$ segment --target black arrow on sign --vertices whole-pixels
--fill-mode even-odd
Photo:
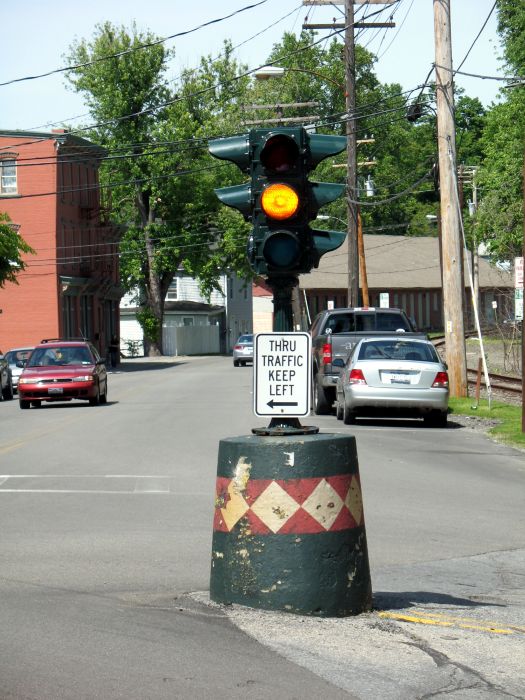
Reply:
[[[281,407],[298,406],[298,402],[277,402],[272,399],[271,401],[266,404],[271,408],[276,407]]]

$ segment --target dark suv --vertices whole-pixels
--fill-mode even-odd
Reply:
[[[73,399],[88,401],[92,406],[107,402],[107,373],[104,360],[100,356],[96,348],[90,342],[79,340],[48,339],[36,345],[19,379],[18,388],[20,409],[27,409],[31,406],[40,407],[42,401],[69,401]]]

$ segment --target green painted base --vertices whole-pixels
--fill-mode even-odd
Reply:
[[[348,616],[370,611],[372,594],[355,437],[332,434],[293,436],[244,436],[222,440],[219,446],[210,589],[212,600],[225,604],[235,603],[252,607],[321,616]]]
[[[328,617],[344,617],[370,611],[372,604],[372,593],[364,527],[355,530],[343,532],[297,535],[242,536],[241,532],[233,533],[214,532],[212,554],[211,599],[222,604],[239,604],[256,608],[284,611],[299,614]],[[239,549],[239,538],[243,544]]]

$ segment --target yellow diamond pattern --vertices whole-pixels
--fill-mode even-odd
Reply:
[[[301,506],[273,480],[272,482],[257,499],[253,505],[252,510],[263,523],[274,533],[278,532],[283,525],[292,517]]]
[[[352,478],[350,486],[345,500],[345,504],[358,525],[361,523],[363,513],[362,496],[359,484],[356,478]]]
[[[235,482],[231,481],[228,487],[229,500],[227,502],[225,507],[221,508],[222,516],[228,529],[231,530],[235,525],[245,514],[249,509],[249,507],[242,495],[237,489]]]
[[[308,498],[301,507],[306,511],[323,527],[328,531],[338,516],[343,506],[343,501],[330,484],[323,478]]]

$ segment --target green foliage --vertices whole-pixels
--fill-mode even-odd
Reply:
[[[525,95],[522,86],[502,91],[502,102],[491,107],[486,117],[483,135],[480,141],[484,156],[479,176],[481,199],[477,220],[479,235],[488,245],[490,253],[494,259],[507,260],[521,254],[523,231],[523,154],[525,142]],[[525,71],[525,5],[511,0],[498,0],[498,29],[504,44],[504,54],[507,67],[513,74],[523,75]]]
[[[498,425],[490,429],[490,434],[496,441],[523,449],[525,449],[525,435],[521,429],[521,408],[517,406],[495,401],[491,401],[491,407],[489,410],[488,401],[482,400],[476,410],[472,406],[473,402],[472,398],[449,398],[449,407],[452,413],[451,420],[453,421],[453,414],[473,416],[482,419],[484,418],[499,421]]]
[[[522,76],[525,68],[525,5],[521,2],[516,2],[516,0],[498,0],[497,4],[498,12],[498,30],[504,42],[504,54],[507,65],[518,74]]]
[[[19,272],[25,269],[26,265],[22,257],[22,253],[29,254],[34,254],[35,252],[20,236],[17,231],[11,224],[11,220],[7,214],[0,212],[0,287],[4,286],[6,282],[10,282],[17,283],[17,276]]]
[[[126,291],[136,289],[144,310],[138,316],[154,354],[161,353],[163,305],[168,288],[176,272],[182,267],[199,277],[204,287],[210,290],[217,285],[218,276],[225,267],[236,267],[239,262],[238,251],[233,252],[238,236],[238,224],[221,231],[219,207],[212,190],[223,183],[220,166],[211,166],[206,146],[208,136],[238,128],[240,105],[248,80],[238,76],[244,71],[232,58],[230,45],[226,43],[224,54],[220,59],[203,58],[199,71],[184,71],[175,94],[164,76],[170,54],[161,44],[151,45],[158,38],[149,33],[139,33],[134,24],[129,32],[106,23],[98,26],[92,41],[75,42],[66,60],[81,66],[68,76],[74,89],[83,93],[90,107],[92,118],[99,123],[89,136],[119,153],[123,157],[105,162],[101,170],[101,183],[111,183],[113,217],[122,225],[124,232],[121,244],[121,282]],[[98,59],[117,53],[119,57],[104,61]],[[151,44],[146,48],[130,51],[144,44]]]
[[[160,319],[154,315],[153,311],[148,307],[143,307],[137,310],[137,319],[143,329],[146,340],[153,342],[157,341],[158,336],[162,329],[162,324]]]

